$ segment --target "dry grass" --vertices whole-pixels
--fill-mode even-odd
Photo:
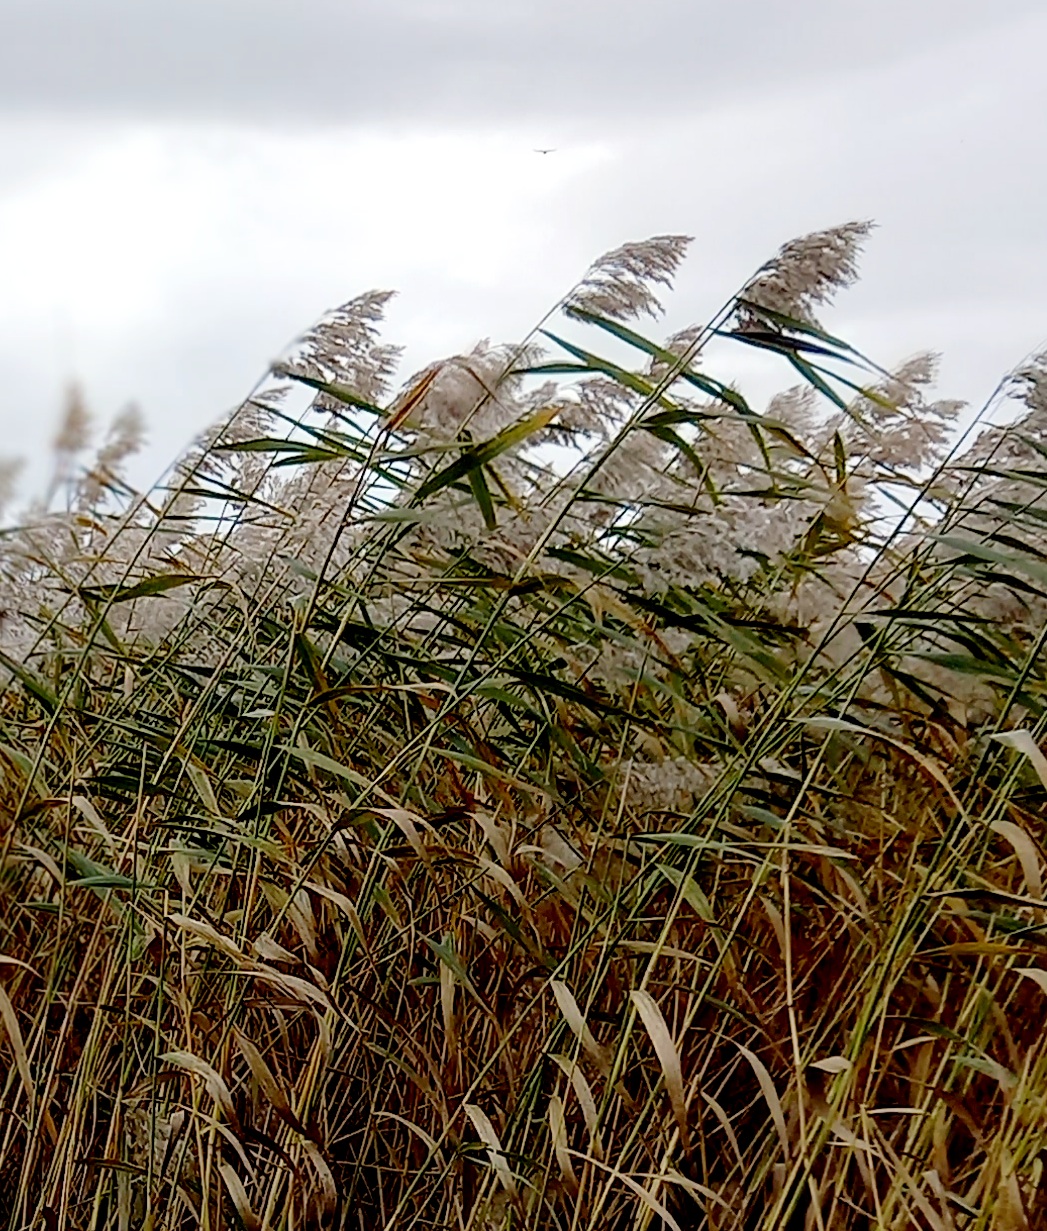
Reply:
[[[0,998],[0,1214],[8,1228],[716,1228],[1015,1228],[1047,1225],[1045,999],[1043,680],[1038,485],[1003,513],[976,488],[994,472],[939,469],[922,480],[936,534],[912,514],[884,532],[877,503],[839,504],[855,461],[835,445],[804,474],[823,477],[822,505],[792,548],[744,577],[647,590],[637,580],[628,534],[568,550],[552,535],[593,489],[602,461],[509,568],[429,532],[469,510],[501,524],[514,515],[503,463],[546,424],[412,459],[417,440],[397,435],[426,389],[375,416],[343,387],[304,372],[324,388],[283,437],[226,430],[174,477],[212,493],[188,530],[169,494],[155,497],[152,530],[126,551],[127,514],[96,512],[102,544],[61,605],[35,617],[36,647],[17,661],[2,706]],[[289,459],[300,505],[316,478],[326,535],[319,565],[287,547],[287,511],[261,481]],[[661,355],[674,369],[642,390],[609,448],[630,449],[646,416],[664,411],[684,359]],[[765,315],[777,349],[804,364],[803,340],[850,357],[829,336]],[[181,600],[162,637],[145,637],[133,615]],[[628,370],[594,359],[589,331],[581,371],[629,384]],[[754,429],[744,402],[717,400],[718,412]],[[242,462],[263,460],[249,487]]]

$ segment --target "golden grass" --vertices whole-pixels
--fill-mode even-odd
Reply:
[[[158,644],[117,630],[116,609],[166,601],[129,559],[123,588],[77,589],[79,615],[53,614],[48,636],[5,693],[0,734],[0,1057],[0,1213],[7,1228],[419,1228],[1004,1229],[1047,1225],[1043,1180],[1047,1094],[1041,641],[1034,600],[1007,627],[963,622],[1002,582],[976,548],[990,542],[1029,577],[1038,549],[982,527],[966,557],[899,531],[873,544],[873,510],[812,528],[790,557],[744,585],[703,583],[650,598],[621,574],[628,557],[591,557],[589,579],[552,568],[540,545],[514,574],[410,537],[416,521],[386,520],[352,550],[368,567],[332,563],[295,596],[275,554],[252,592],[212,567],[232,531],[208,532],[185,613]],[[361,427],[351,455],[399,508],[418,490],[434,509],[449,491],[504,519],[495,462],[510,445],[469,446],[450,478],[444,453],[404,497],[393,495],[392,428]],[[774,615],[773,600],[822,575],[854,544],[855,587],[819,634]],[[641,807],[629,783],[638,766],[680,762],[707,775],[691,806]],[[578,675],[565,658],[583,641],[600,653],[632,647],[640,664],[629,679]],[[372,614],[412,567],[407,617]],[[941,515],[960,528],[973,505],[967,489]],[[665,649],[665,629],[688,632],[687,651]],[[244,519],[254,509],[248,492],[225,496]],[[327,435],[323,447],[350,457],[350,442]],[[948,681],[977,690],[966,711]]]

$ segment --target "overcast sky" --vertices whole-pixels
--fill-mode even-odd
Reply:
[[[388,339],[408,344],[407,367],[471,346],[480,336],[519,337],[601,251],[633,238],[674,231],[696,236],[666,327],[703,319],[788,237],[855,218],[876,219],[861,286],[842,296],[830,322],[885,365],[923,348],[943,351],[942,394],[980,401],[1008,367],[1047,339],[1047,8],[1041,0],[792,0],[642,0],[0,0],[0,431],[0,452],[25,454],[42,477],[63,383],[77,377],[100,420],[134,399],[144,409],[152,442],[142,478],[152,478],[190,436],[238,400],[286,343],[326,308],[371,287],[397,288]]]

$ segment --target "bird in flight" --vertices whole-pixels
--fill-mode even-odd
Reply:
[[[541,154],[549,154],[557,151],[555,148],[537,148],[532,151]]]

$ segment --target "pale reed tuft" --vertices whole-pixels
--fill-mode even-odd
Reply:
[[[867,221],[856,221],[794,239],[784,245],[773,259],[767,262],[743,290],[741,297],[759,306],[801,321],[816,323],[814,309],[819,305],[829,302],[837,290],[853,285],[859,275],[857,261],[865,241],[874,225]]]
[[[679,235],[664,235],[638,242],[628,243],[606,253],[593,264],[583,280],[569,298],[567,306],[614,319],[630,319],[645,315],[656,316],[661,312],[661,304],[651,286],[669,287],[690,242],[690,237]]]

